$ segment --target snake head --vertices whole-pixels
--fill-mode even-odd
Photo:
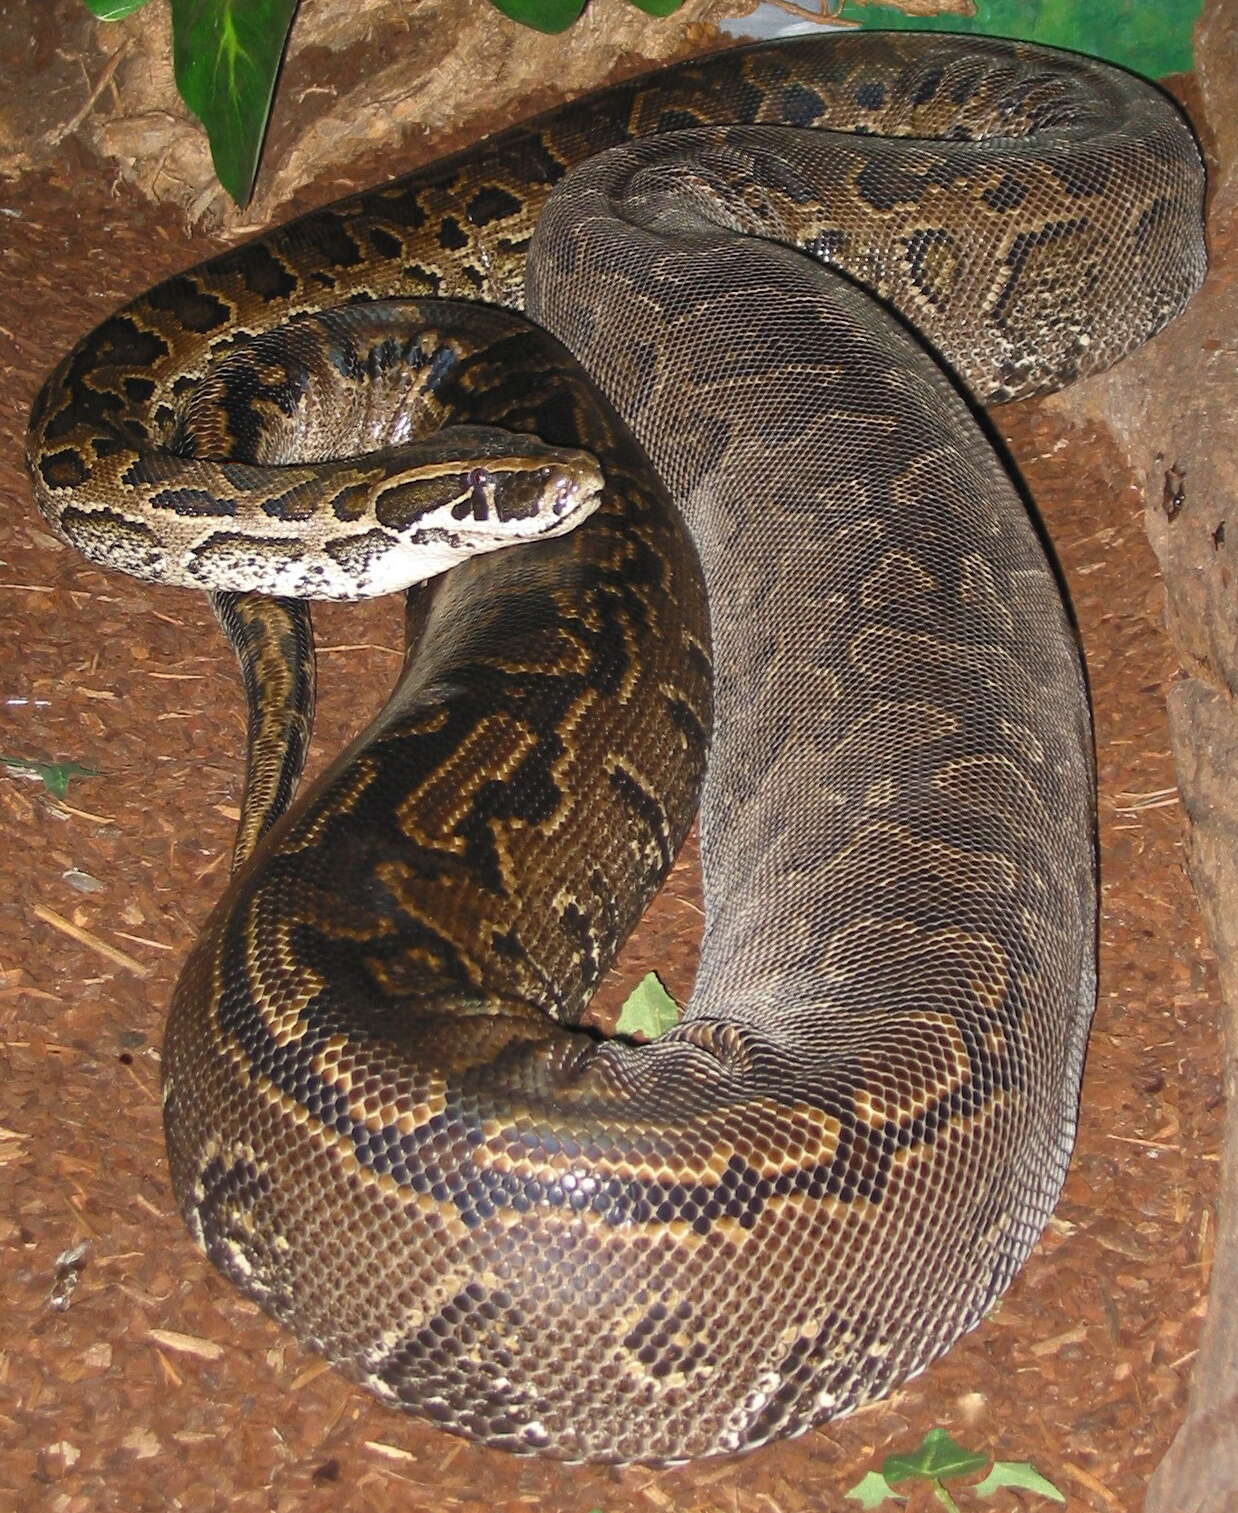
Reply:
[[[536,438],[491,427],[458,426],[364,457],[360,463],[343,464],[332,503],[333,533],[324,550],[347,571],[343,594],[334,594],[315,577],[311,592],[317,597],[367,597],[408,587],[482,554],[513,545],[562,535],[588,518],[601,504],[603,473],[595,457],[581,449],[552,447]],[[273,590],[309,596],[310,590],[298,587]]]
[[[467,490],[453,506],[453,515],[464,524],[511,526],[521,535],[520,524],[528,524],[532,535],[557,535],[581,522],[599,506],[604,480],[600,466],[592,455],[581,450],[548,448],[538,441],[536,450],[530,449],[525,438],[512,438],[525,442],[518,452],[480,462],[468,470],[465,481]]]
[[[599,505],[604,481],[600,465],[590,453],[574,448],[554,447],[536,438],[492,427],[452,425],[407,447],[407,467],[393,467],[375,502],[375,514],[383,527],[398,534],[452,541],[460,558],[523,540],[560,535],[585,520]]]

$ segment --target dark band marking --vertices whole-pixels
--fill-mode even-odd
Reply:
[[[459,251],[470,244],[470,236],[464,231],[459,222],[454,216],[446,215],[440,219],[438,230],[438,240],[443,249],[449,251]]]
[[[226,325],[232,317],[233,311],[231,304],[213,293],[196,278],[189,275],[180,275],[156,286],[144,298],[150,309],[173,315],[183,329],[201,334],[209,333]]]
[[[219,518],[234,517],[237,512],[235,500],[218,497],[205,489],[188,486],[159,489],[149,495],[148,504],[153,511],[165,511],[183,518]]]
[[[466,212],[473,225],[482,227],[517,216],[525,210],[525,204],[522,199],[501,185],[493,184],[484,187],[472,195],[466,204]]]
[[[399,259],[404,253],[404,242],[382,226],[369,226],[367,230],[370,245],[379,258],[385,261]]]
[[[363,534],[327,542],[324,547],[325,554],[338,563],[342,570],[352,576],[363,579],[371,573],[376,564],[393,551],[398,549],[399,543],[380,530],[373,530]]]
[[[1072,236],[1086,229],[1086,223],[1078,218],[1048,223],[1037,230],[1019,235],[1013,241],[1005,262],[1011,271],[999,295],[992,305],[991,316],[994,322],[1001,322],[1018,289],[1020,277],[1037,250],[1055,241]]]
[[[50,489],[67,489],[80,486],[90,478],[91,472],[80,452],[70,449],[45,453],[39,461],[38,471]]]
[[[981,198],[983,203],[990,209],[1004,213],[1019,209],[1028,199],[1028,187],[1011,174],[1003,174],[1002,178],[985,192]]]
[[[298,287],[298,279],[277,256],[272,248],[259,243],[251,243],[220,255],[212,264],[212,271],[220,277],[238,279],[247,291],[266,303],[287,299],[295,293]]]

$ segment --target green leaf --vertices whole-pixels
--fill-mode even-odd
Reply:
[[[847,0],[842,14],[862,27],[899,30],[924,29],[1015,37],[1085,52],[1117,63],[1152,78],[1191,69],[1193,26],[1202,8],[1202,0],[1106,0],[1102,6],[1095,0],[988,0],[973,17],[945,14],[929,17],[908,14],[878,3],[859,4]]]
[[[238,205],[245,204],[251,194],[275,81],[297,0],[172,0],[174,62],[177,85],[184,100],[206,128],[218,179]]]
[[[64,798],[71,780],[75,776],[98,775],[97,770],[74,762],[46,763],[33,760],[0,755],[0,764],[19,774],[38,778],[55,797]]]
[[[889,1483],[913,1477],[919,1477],[932,1480],[962,1476],[983,1469],[989,1457],[967,1450],[956,1443],[944,1429],[936,1428],[927,1433],[917,1450],[907,1455],[888,1456],[881,1467],[882,1474]]]
[[[680,1007],[666,990],[656,973],[647,974],[630,993],[623,1006],[616,1024],[616,1033],[631,1036],[642,1036],[655,1039],[678,1022],[680,1015]]]
[[[858,1501],[864,1509],[869,1510],[878,1507],[886,1501],[902,1502],[906,1500],[893,1492],[884,1476],[875,1471],[870,1471],[864,1478],[844,1494],[845,1499]]]
[[[970,1488],[974,1493],[983,1497],[991,1496],[1001,1488],[1010,1487],[1034,1492],[1054,1502],[1065,1503],[1067,1499],[1058,1488],[1037,1472],[1031,1464],[1026,1462],[1018,1463],[997,1461],[984,1479]]]
[[[98,18],[105,21],[118,21],[133,13],[147,3],[147,0],[82,0],[88,9]]]
[[[681,7],[685,0],[632,0],[633,4],[648,14],[659,17],[668,16]]]
[[[583,10],[586,0],[492,0],[493,4],[508,17],[528,27],[550,34],[559,33],[571,26]]]

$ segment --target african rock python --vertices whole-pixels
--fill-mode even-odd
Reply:
[[[1169,103],[1131,78],[1081,60],[977,39],[862,34],[733,52],[620,87],[397,183],[296,222],[159,287],[88,336],[48,382],[31,426],[39,504],[68,538],[139,572],[178,562],[183,580],[230,587],[218,564],[246,556],[278,562],[283,521],[300,512],[329,561],[368,571],[396,530],[493,513],[498,485],[451,449],[328,472],[326,512],[267,472],[259,434],[271,418],[315,457],[331,456],[309,380],[408,390],[417,423],[400,425],[398,403],[362,431],[388,450],[434,422],[480,425],[526,501],[596,505],[584,446],[597,454],[607,483],[594,518],[561,539],[473,560],[410,599],[419,641],[388,709],[239,871],[193,952],[174,999],[166,1052],[166,1120],[173,1181],[192,1233],[240,1288],[386,1399],[491,1445],[577,1458],[668,1459],[742,1449],[858,1406],[923,1366],[979,1319],[1027,1255],[1056,1199],[1068,1156],[1094,978],[1091,733],[1072,633],[1033,527],[962,400],[904,327],[855,287],[875,289],[984,400],[1027,394],[1112,362],[1177,312],[1202,277],[1201,172],[1191,136]],[[690,522],[708,582],[717,670],[715,732],[701,817],[708,921],[700,973],[683,1025],[648,1046],[601,1040],[569,1027],[671,858],[688,822],[708,724],[708,641],[691,548],[619,421],[506,313],[398,302],[427,295],[524,302],[524,254],[539,214],[527,303],[587,364],[645,445]],[[522,456],[509,433],[534,432],[556,451]],[[222,355],[200,415],[182,404]],[[286,593],[336,572],[290,567]],[[231,464],[197,462],[231,438]],[[340,518],[367,546],[339,546]],[[212,504],[199,468],[230,494]],[[842,269],[838,279],[781,241]]]

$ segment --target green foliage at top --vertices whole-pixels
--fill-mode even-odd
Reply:
[[[104,21],[117,21],[123,19],[146,4],[148,0],[83,0],[92,13]]]
[[[217,176],[236,202],[244,205],[252,190],[276,78],[298,0],[171,0],[176,80],[183,98],[207,129]],[[1094,54],[1153,77],[1191,68],[1191,30],[1203,0],[1108,0],[1101,6],[1094,0],[981,0],[977,17],[913,17],[880,5],[844,5],[844,13],[864,27],[895,29],[929,28],[1025,38]],[[547,33],[559,33],[574,24],[588,0],[491,0],[494,5],[512,20]],[[83,0],[103,20],[119,20],[139,9],[147,0]],[[630,0],[652,16],[667,16],[677,10],[684,0]],[[619,0],[593,0],[597,4],[616,4]]]
[[[587,0],[492,0],[492,4],[510,19],[529,27],[550,34],[556,34],[565,30],[572,25],[584,9]]]
[[[174,63],[177,86],[186,103],[207,129],[218,178],[238,205],[250,198],[275,82],[297,0],[172,0]]]
[[[844,4],[842,15],[867,29],[909,30],[926,29],[1018,38],[1074,50],[1109,60],[1153,79],[1192,68],[1192,30],[1204,0],[1105,0],[1098,4],[1096,0],[978,0],[975,18],[946,15],[930,17],[911,16],[887,6]]]
[[[585,8],[587,0],[491,0],[492,4],[511,19],[529,27],[550,34],[559,33],[571,26]],[[668,16],[681,7],[685,0],[630,0],[639,8],[653,16]]]

